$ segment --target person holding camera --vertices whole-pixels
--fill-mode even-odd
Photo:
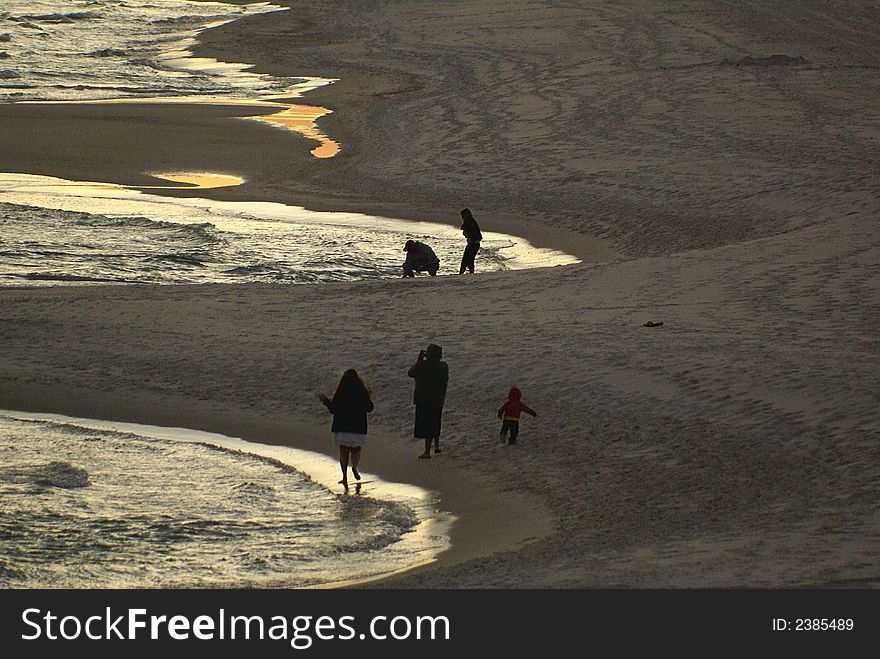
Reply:
[[[440,453],[439,440],[441,429],[441,419],[449,377],[448,364],[442,360],[442,347],[431,343],[426,350],[421,350],[418,354],[417,360],[409,369],[408,376],[415,379],[413,399],[415,410],[414,439],[424,439],[424,451],[418,458],[425,459],[431,458],[431,446],[433,442],[434,454]]]

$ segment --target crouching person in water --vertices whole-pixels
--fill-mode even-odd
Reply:
[[[370,390],[354,369],[348,369],[343,373],[332,399],[321,393],[318,397],[333,415],[331,430],[333,443],[339,448],[339,459],[343,478],[338,482],[348,488],[347,473],[350,459],[352,473],[357,481],[361,478],[357,468],[367,436],[367,414],[374,409]]]
[[[434,277],[439,269],[440,261],[430,246],[419,241],[413,240],[407,240],[403,249],[407,254],[403,267],[403,277],[414,277],[415,272],[427,272]]]

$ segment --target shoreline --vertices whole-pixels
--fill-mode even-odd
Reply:
[[[0,121],[10,128],[0,139],[5,155],[4,172],[40,175],[64,179],[110,183],[172,197],[202,197],[213,201],[274,202],[320,212],[351,212],[417,222],[428,222],[459,227],[458,208],[450,208],[445,215],[433,207],[361,199],[356,195],[326,194],[278,181],[278,172],[289,169],[291,157],[303,169],[313,168],[342,157],[340,153],[322,163],[308,153],[314,142],[292,131],[240,120],[270,114],[275,110],[251,105],[167,102],[137,101],[0,105]],[[491,211],[479,217],[487,232],[502,233],[523,238],[536,248],[559,250],[591,263],[616,258],[618,254],[602,239],[552,227],[538,227],[509,217],[500,222]],[[217,173],[246,179],[242,185],[205,189],[171,189],[162,185],[164,181],[149,174],[156,170]],[[62,161],[51,158],[34,160],[33,153],[51,153],[58,143],[65,143],[70,155]],[[128,144],[132,150],[106,152],[107,141]],[[251,144],[251,151],[242,155],[240,144]],[[89,156],[101,152],[100,161]],[[33,126],[44,128],[33,132]]]
[[[337,494],[338,465],[332,457],[279,444],[270,445],[214,433],[177,427],[165,427],[74,417],[63,415],[0,409],[0,414],[13,419],[47,421],[103,430],[128,433],[175,442],[194,442],[217,446],[235,453],[242,452],[269,459],[292,468],[333,494]],[[454,523],[454,518],[443,510],[433,510],[431,498],[435,493],[406,484],[368,477],[369,487],[365,496],[386,501],[403,502],[414,509],[419,521],[415,528],[405,534],[395,543],[409,546],[425,542],[425,537],[441,534]],[[378,575],[344,579],[296,588],[322,589],[355,588],[383,582],[407,572],[427,567],[438,561],[435,554],[408,567]],[[353,496],[364,496],[359,487]],[[427,554],[427,549],[420,549],[419,554]],[[346,490],[344,496],[351,494]],[[364,474],[369,477],[376,474]]]
[[[384,481],[411,484],[437,496],[452,516],[450,523],[450,546],[433,560],[410,569],[358,582],[358,587],[389,583],[403,574],[431,568],[435,564],[446,567],[462,563],[477,557],[504,551],[549,533],[549,516],[542,502],[524,493],[502,493],[498,485],[468,471],[438,473],[410,471],[421,442],[408,442],[404,450],[379,433],[371,431],[369,449],[362,460],[362,473],[375,475]],[[182,428],[239,439],[255,446],[276,446],[293,448],[333,459],[339,458],[329,440],[329,427],[295,421],[282,417],[246,417],[218,413],[211,405],[198,405],[191,401],[145,400],[142,392],[131,392],[131,396],[91,395],[72,390],[22,386],[11,392],[0,385],[1,408],[24,413],[56,414],[110,423],[116,422],[160,427],[169,429]],[[529,529],[527,533],[511,525],[507,516],[490,520],[485,513],[502,505],[521,523],[525,523]],[[335,478],[323,478],[318,481],[332,491]]]
[[[320,213],[275,202],[215,201],[205,191],[242,185],[241,177],[205,172],[153,172],[149,175],[166,182],[163,186],[125,186],[104,182],[72,181],[50,177],[0,172],[0,193],[4,201],[25,208],[46,208],[64,212],[82,212],[107,217],[143,217],[180,226],[205,222],[235,245],[236,240],[256,239],[264,260],[280,260],[275,283],[307,283],[313,273],[296,267],[298,260],[315,258],[315,246],[297,236],[297,232],[314,231],[333,245],[344,244],[351,246],[337,258],[355,259],[347,268],[345,279],[399,278],[400,249],[406,237],[419,236],[428,241],[444,264],[438,275],[453,275],[461,253],[459,229],[426,220],[418,222],[353,213]],[[490,260],[484,272],[509,271],[579,263],[570,253],[536,248],[522,237],[485,231],[483,246]],[[135,270],[117,284],[152,284],[246,283],[260,279],[227,275],[233,264],[246,269],[253,264],[247,261],[238,262],[232,246],[215,254],[214,261],[227,265],[216,268],[209,258],[199,270],[154,272]],[[36,278],[42,281],[68,281],[67,273],[78,270],[77,263],[91,267],[89,253],[75,250],[57,273],[52,271],[52,258],[45,263],[46,277],[36,277],[9,259],[11,270],[0,274],[3,285],[26,286]],[[112,282],[115,272],[96,263],[93,271],[98,282],[102,273]],[[313,274],[319,280],[340,279],[340,273],[326,271]],[[369,253],[360,252],[357,243],[363,239],[376,245]],[[188,195],[171,197],[159,193],[169,191],[185,191]],[[273,238],[260,241],[259,232],[271,233]],[[128,263],[123,255],[118,270]]]
[[[670,8],[634,0],[594,7],[548,8],[537,2],[488,0],[477,22],[469,4],[457,1],[427,13],[419,3],[351,8],[348,13],[319,0],[280,20],[254,17],[206,32],[197,53],[255,61],[259,71],[337,76],[341,81],[305,98],[333,110],[319,125],[344,151],[326,163],[308,159],[306,144],[280,143],[276,129],[237,122],[220,110],[121,107],[28,111],[0,107],[0,149],[33,173],[139,178],[146,162],[203,170],[233,162],[253,177],[241,190],[213,190],[219,198],[262,198],[404,218],[441,216],[456,224],[458,209],[470,206],[486,231],[512,226],[535,245],[557,240],[579,257],[603,243],[609,250],[579,265],[462,277],[289,287],[267,285],[24,289],[0,289],[0,338],[11,356],[0,368],[0,408],[52,404],[102,419],[122,415],[202,429],[222,424],[235,437],[257,432],[282,442],[291,428],[303,427],[317,446],[325,420],[313,397],[348,366],[364,373],[378,400],[370,431],[387,440],[389,468],[438,484],[464,471],[499,494],[490,506],[463,485],[457,495],[476,532],[497,533],[503,550],[487,558],[466,528],[459,529],[459,560],[399,576],[380,587],[588,588],[825,587],[842,582],[876,588],[880,522],[880,424],[874,392],[880,389],[875,327],[880,320],[880,239],[874,226],[878,201],[876,48],[878,16],[854,2],[832,7],[810,2],[793,16],[787,8],[685,1]],[[411,390],[405,374],[418,349],[430,341],[442,345],[453,375],[444,418],[444,461],[417,461],[411,443]],[[513,383],[540,417],[525,419],[516,451],[499,450],[494,412]],[[509,521],[526,541],[534,522],[515,518],[519,495],[548,509],[533,540],[507,545],[496,527]]]

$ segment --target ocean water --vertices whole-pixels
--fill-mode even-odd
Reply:
[[[401,277],[404,244],[409,237],[431,244],[441,261],[440,275],[457,273],[464,242],[456,226],[422,222],[412,222],[353,213],[326,213],[275,203],[219,202],[206,199],[167,197],[107,184],[91,184],[32,175],[0,174],[0,286],[83,284],[183,284],[268,282],[297,284]],[[555,250],[533,248],[525,239],[486,231],[477,262],[479,271],[484,272],[577,262],[575,258]]]
[[[190,2],[179,0],[4,0],[0,5],[0,102],[29,101],[80,101],[105,99],[192,96],[259,98],[284,92],[303,79],[274,77],[249,72],[245,63],[224,63],[194,58],[188,51],[199,31],[207,27],[251,15],[283,9],[268,2],[238,5],[215,2]]]
[[[357,492],[327,485],[339,468],[332,460],[280,447],[263,447],[214,435],[44,415],[28,415],[0,411],[0,588],[321,587],[366,580],[424,563],[448,546],[445,518],[427,492],[407,486],[383,483],[362,472],[365,483]],[[319,481],[299,470],[305,462]]]

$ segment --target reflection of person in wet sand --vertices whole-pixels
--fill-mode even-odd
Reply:
[[[414,272],[423,272],[427,271],[431,276],[435,276],[439,268],[440,261],[430,246],[419,241],[413,240],[407,240],[403,249],[407,254],[403,267],[403,277],[415,277]]]
[[[354,369],[348,369],[343,373],[332,399],[321,393],[318,397],[333,415],[331,430],[334,444],[339,447],[339,459],[343,477],[338,483],[348,486],[347,472],[350,458],[352,473],[357,481],[361,478],[357,468],[367,436],[367,415],[374,407],[369,389]]]

